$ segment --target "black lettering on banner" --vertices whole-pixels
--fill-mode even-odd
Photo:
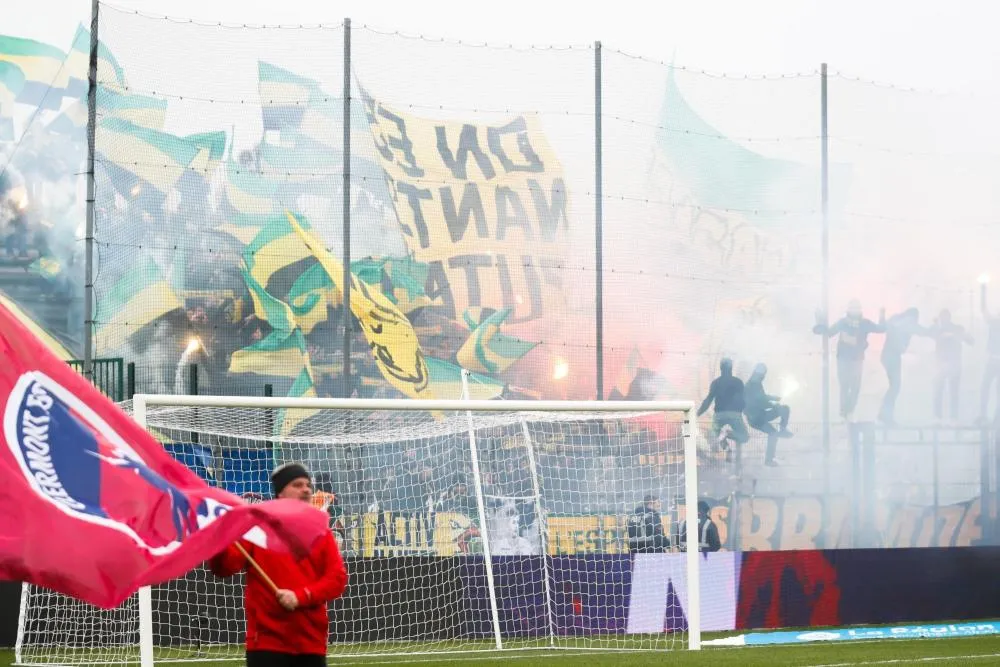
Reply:
[[[562,531],[555,531],[554,534],[555,539],[554,542],[550,542],[550,552],[554,555],[565,555],[565,549],[563,545],[562,535]]]
[[[530,255],[522,255],[524,278],[525,284],[529,292],[531,308],[527,316],[527,320],[532,320],[541,317],[544,310],[540,276],[534,265],[534,258]]]
[[[480,306],[482,296],[478,271],[482,268],[490,268],[493,263],[489,254],[462,254],[450,258],[448,264],[450,269],[461,268],[465,270],[467,286],[468,306]]]
[[[422,209],[421,200],[432,200],[432,195],[430,189],[419,189],[410,183],[402,182],[396,182],[397,191],[405,196],[412,210],[414,223],[417,228],[418,239],[422,249],[426,249],[430,246],[430,242],[428,229]]]
[[[534,179],[528,179],[527,184],[533,200],[543,240],[550,242],[554,240],[558,231],[560,220],[563,224],[563,229],[568,231],[567,198],[565,184],[562,178],[556,178],[552,180],[551,193],[551,200],[547,199],[544,188]]]
[[[697,245],[702,245],[708,250],[718,253],[718,259],[721,265],[725,267],[729,266],[732,254],[731,233],[728,219],[719,212],[695,208],[690,221],[689,230],[690,240]]]
[[[436,260],[428,263],[428,274],[425,286],[425,293],[430,300],[435,301],[440,298],[442,305],[434,307],[436,311],[448,319],[455,319],[456,315],[455,301],[450,282],[441,260]]]
[[[388,137],[387,142],[389,148],[395,149],[401,154],[402,160],[396,160],[403,171],[412,178],[419,178],[424,176],[424,170],[417,165],[415,156],[413,152],[413,144],[407,135],[405,121],[400,117],[379,105],[378,115],[394,123],[400,135]],[[386,159],[393,159],[392,153]]]
[[[544,311],[541,287],[538,273],[533,265],[531,255],[526,255],[521,257],[525,287],[528,293],[529,309],[527,315],[522,315],[524,309],[522,304],[525,300],[523,296],[519,305],[514,289],[514,284],[508,259],[505,255],[497,255],[496,260],[497,271],[504,305],[514,309],[509,322],[513,324],[531,321],[542,316]]]
[[[523,229],[524,241],[532,242],[534,237],[526,211],[517,193],[507,186],[497,186],[496,191],[496,203],[497,225],[496,236],[497,240],[505,240],[507,227],[519,227]]]
[[[479,237],[486,240],[489,236],[489,232],[484,208],[477,183],[470,182],[465,184],[461,200],[456,211],[456,206],[451,186],[440,188],[442,210],[452,243],[458,243],[463,239],[469,224],[470,217],[474,217],[476,222],[476,230]]]
[[[540,173],[546,171],[540,158],[531,146],[526,127],[526,121],[522,116],[499,128],[491,127],[487,130],[489,148],[498,159],[507,173],[517,172]],[[515,164],[507,154],[503,146],[503,136],[509,134],[515,134],[518,150],[525,161],[525,164]]]
[[[512,322],[517,320],[517,301],[512,280],[506,256],[497,254],[496,261],[498,276],[504,307],[513,309],[511,319]]]
[[[382,157],[388,161],[392,161],[393,155],[390,149],[386,138],[379,125],[377,117],[378,106],[375,100],[363,87],[360,94],[363,105],[365,116],[368,122],[376,148]]]
[[[557,260],[545,257],[539,258],[539,266],[545,284],[561,289],[563,284],[562,273],[562,264]]]
[[[478,142],[478,133],[475,125],[464,124],[460,133],[458,148],[455,155],[451,152],[447,139],[445,126],[436,126],[437,147],[443,163],[447,166],[456,179],[467,180],[467,168],[468,158],[471,153],[483,175],[487,180],[495,177],[496,173],[491,161],[481,148]]]

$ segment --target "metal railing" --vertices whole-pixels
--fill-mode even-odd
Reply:
[[[104,395],[116,402],[122,402],[126,396],[125,367],[124,358],[108,358],[92,359],[93,373],[92,382]],[[77,372],[83,373],[84,367],[84,359],[73,359],[66,362]]]

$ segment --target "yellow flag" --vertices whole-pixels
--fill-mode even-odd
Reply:
[[[373,290],[352,274],[351,279],[350,305],[352,314],[357,318],[368,341],[374,358],[381,373],[392,385],[411,398],[433,399],[427,364],[415,332],[405,315],[377,288]],[[286,213],[291,226],[299,235],[335,285],[342,279],[343,267],[323,246],[321,242],[302,228],[291,213]]]

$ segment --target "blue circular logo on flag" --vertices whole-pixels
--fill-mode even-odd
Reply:
[[[189,501],[182,491],[148,466],[141,456],[95,411],[53,379],[35,370],[21,376],[9,396],[4,414],[4,432],[5,438],[28,483],[37,495],[72,517],[126,534],[140,546],[158,555],[174,551],[198,526]]]

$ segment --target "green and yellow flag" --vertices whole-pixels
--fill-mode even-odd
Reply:
[[[352,272],[365,282],[372,285],[379,285],[383,292],[406,315],[420,308],[444,304],[441,295],[432,300],[425,292],[429,271],[429,267],[426,263],[418,262],[410,257],[383,257],[381,258],[369,258],[352,262]]]
[[[266,177],[250,168],[245,168],[230,157],[226,165],[226,179],[224,185],[226,200],[232,212],[250,217],[262,218],[276,215],[280,213],[276,200],[280,185],[278,181]]]
[[[167,100],[140,95],[135,95],[117,91],[109,87],[99,86],[96,99],[98,118],[115,118],[124,120],[138,127],[160,131],[164,126],[167,108]],[[60,135],[85,135],[88,121],[88,107],[85,99],[74,101],[46,125],[47,129]]]
[[[436,398],[458,400],[463,399],[462,368],[449,362],[429,356],[426,361],[430,378],[430,387]],[[504,384],[494,378],[476,373],[471,371],[468,379],[469,399],[476,400],[491,400],[499,397],[503,392]]]
[[[503,372],[533,349],[538,344],[525,341],[500,333],[500,328],[512,311],[511,307],[495,312],[483,319],[471,310],[466,311],[464,318],[471,331],[470,336],[457,353],[457,359],[462,367],[474,372],[494,374]]]
[[[303,333],[290,306],[273,296],[253,278],[244,260],[241,272],[249,290],[257,316],[267,321],[273,331],[261,340],[236,352],[231,356],[229,369],[230,373],[250,373],[295,378],[287,396],[294,397],[316,397],[314,377]],[[295,427],[316,411],[306,409],[286,409],[279,411],[274,428],[274,438],[287,439]]]
[[[124,118],[106,117],[98,123],[98,144],[102,162],[119,173],[132,174],[138,179],[141,187],[150,187],[165,197],[187,174],[195,171],[198,177],[206,178],[222,158],[226,141],[224,132],[199,134],[188,137],[182,137],[141,126]],[[121,179],[113,179],[117,187],[121,188],[126,185]],[[135,193],[127,192],[131,197]]]
[[[71,93],[79,97],[86,97],[89,85],[89,61],[91,33],[83,25],[79,25],[66,61],[66,71],[71,83],[67,86]],[[98,42],[98,59],[97,82],[99,86],[122,92],[127,88],[127,83],[124,70],[117,60],[104,43]]]
[[[273,296],[254,278],[244,263],[241,272],[251,295],[255,314],[270,325],[271,333],[259,341],[234,353],[231,358],[229,371],[233,373],[252,373],[297,378],[303,369],[311,371],[304,337],[289,306]]]
[[[17,102],[50,110],[59,110],[63,97],[67,94],[70,81],[69,72],[65,66],[66,54],[58,49],[38,41],[16,37],[0,35],[0,63],[5,63],[18,69],[24,80],[16,97]]]
[[[282,441],[287,440],[298,425],[318,412],[318,410],[297,408],[290,408],[280,410],[276,419],[274,429],[274,436]],[[295,398],[315,398],[316,394],[312,376],[309,369],[304,368],[299,375],[288,392],[288,397]]]
[[[0,61],[0,141],[6,142],[15,140],[14,115],[14,105],[17,98],[25,86],[25,77],[20,68],[11,62]]]
[[[288,397],[299,398],[316,396],[316,388],[313,381],[313,372],[304,336],[291,306],[272,295],[252,277],[245,260],[240,268],[254,304],[254,312],[271,326],[271,333],[259,341],[233,353],[229,363],[229,373],[255,373],[259,375],[276,375],[295,379],[288,391]],[[274,437],[283,440],[287,439],[298,425],[317,411],[297,408],[279,410],[274,427]]]
[[[335,286],[321,265],[317,263],[305,270],[292,285],[287,296],[287,301],[304,333],[311,333],[316,326],[328,319],[327,305],[335,306],[339,305],[341,297]]]
[[[245,248],[243,254],[247,269],[254,280],[266,289],[270,289],[269,283],[274,274],[290,265],[315,257],[295,230],[289,221],[295,221],[296,217],[289,213],[287,218],[283,216],[274,217],[259,231]],[[304,217],[299,216],[302,225],[309,226]]]
[[[156,263],[150,258],[145,258],[123,273],[108,290],[102,293],[96,304],[95,351],[100,354],[119,349],[129,337],[143,327],[169,312],[184,306]]]
[[[258,230],[243,250],[243,260],[251,278],[269,294],[282,302],[304,333],[311,333],[316,326],[328,318],[327,306],[339,300],[334,285],[301,238],[290,225],[286,216],[269,218],[264,225],[258,229],[253,224],[254,218],[239,224],[230,223],[231,233],[238,238],[240,233]],[[308,224],[304,218],[299,218],[300,224],[308,228]]]
[[[36,336],[61,360],[68,361],[77,358],[68,348],[55,337],[50,334],[25,311],[4,293],[0,290],[0,303]]]
[[[409,397],[425,399],[433,398],[427,364],[415,332],[405,316],[380,290],[371,288],[351,273],[350,298],[351,312],[357,319],[368,341],[376,364],[383,376],[396,388]],[[287,213],[288,222],[299,235],[302,241],[319,262],[334,285],[343,276],[343,267],[316,237],[306,231],[291,213]]]

